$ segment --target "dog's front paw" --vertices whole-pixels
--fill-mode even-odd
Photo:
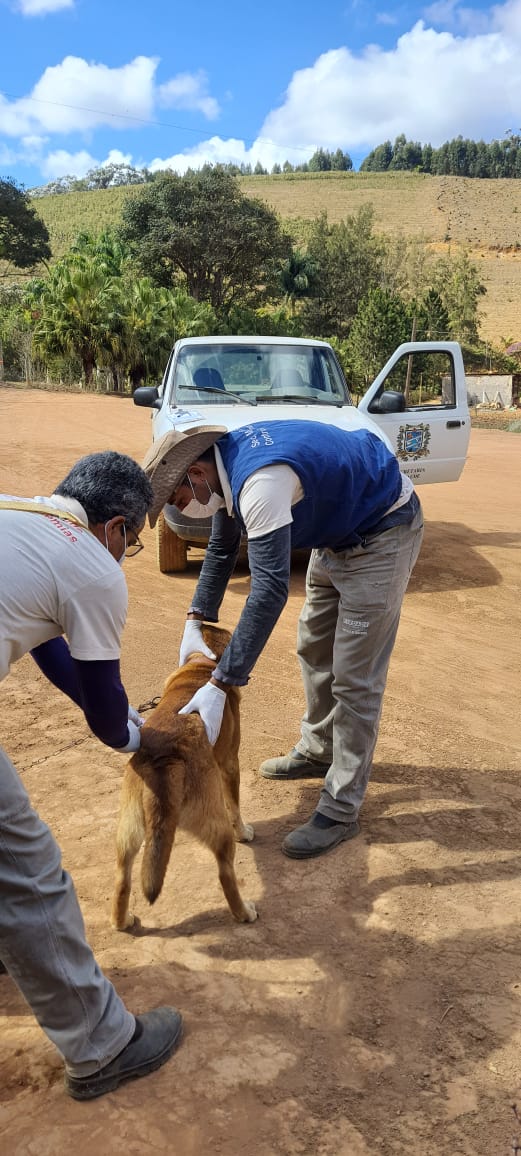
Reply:
[[[254,838],[254,828],[251,824],[242,822],[237,834],[237,840],[244,842],[251,842]]]
[[[255,905],[253,901],[244,901],[245,915],[243,922],[254,923],[258,918],[258,913]]]

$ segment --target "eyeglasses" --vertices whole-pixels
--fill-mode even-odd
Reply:
[[[131,531],[128,532],[133,535],[135,540],[129,543],[126,537],[127,542],[125,550],[125,558],[130,558],[135,556],[144,548],[144,544],[140,541],[139,536]],[[127,534],[125,527],[125,538]]]

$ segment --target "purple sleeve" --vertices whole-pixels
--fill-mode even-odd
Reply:
[[[83,710],[80,686],[76,665],[70,654],[69,648],[64,638],[60,636],[48,641],[33,649],[31,654],[43,674],[60,690],[73,700]]]
[[[128,699],[120,678],[119,660],[81,661],[73,658],[63,637],[58,637],[32,650],[31,654],[42,672],[55,686],[73,700],[83,711],[89,727],[100,741],[111,747],[118,748],[125,746],[129,740],[128,723]]]

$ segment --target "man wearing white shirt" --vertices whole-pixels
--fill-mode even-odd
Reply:
[[[121,679],[119,665],[121,638],[127,611],[127,587],[120,563],[141,548],[139,537],[153,495],[142,468],[128,456],[107,451],[80,459],[50,497],[24,498],[0,495],[0,680],[8,675],[11,665],[29,651],[45,675],[80,707],[92,732],[103,743],[125,754],[139,749],[141,718],[129,704]],[[181,1018],[174,1008],[158,1008],[137,1018],[127,1011],[108,979],[102,974],[86,941],[81,913],[70,876],[62,869],[60,851],[48,827],[39,818],[7,753],[0,748],[0,956],[4,970],[14,979],[42,1027],[65,1059],[65,1090],[76,1099],[92,1099],[117,1088],[123,1081],[149,1073],[170,1057],[181,1035]]]

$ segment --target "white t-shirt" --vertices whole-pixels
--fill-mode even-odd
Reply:
[[[255,539],[291,523],[293,519],[291,511],[292,507],[303,498],[304,493],[299,477],[291,467],[284,463],[274,463],[251,474],[243,484],[239,498],[239,510],[247,530],[248,539]],[[216,464],[227,510],[230,516],[234,510],[230,485],[218,447],[215,446]],[[408,501],[413,491],[413,484],[407,475],[402,474],[402,488],[400,496],[386,513],[393,511]]]
[[[72,656],[83,661],[119,659],[121,647],[121,636],[126,618],[128,599],[126,582],[121,568],[103,544],[88,530],[87,516],[78,502],[60,497],[17,500],[28,502],[67,509],[82,519],[84,527],[67,520],[31,512],[0,509],[0,682],[8,673],[11,665],[31,649],[57,636],[66,635]]]

